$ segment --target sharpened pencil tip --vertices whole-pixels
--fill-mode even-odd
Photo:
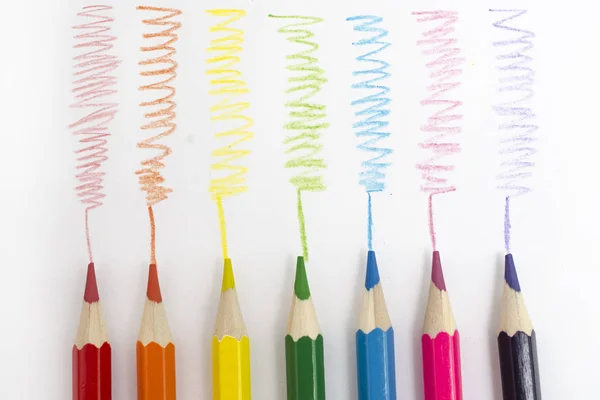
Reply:
[[[84,301],[88,303],[99,302],[99,294],[98,290],[96,277],[94,263],[88,264],[86,282],[84,294]]]
[[[235,289],[235,281],[234,276],[231,259],[227,257],[224,261],[224,265],[222,285],[222,293],[230,289]]]
[[[376,256],[374,251],[369,251],[368,253],[366,273],[365,284],[366,289],[369,290],[373,288],[377,284],[380,282],[380,278],[377,265]]]
[[[295,295],[301,300],[308,300],[311,296],[308,282],[304,260],[303,256],[299,256],[297,259],[296,272],[294,288]]]
[[[147,296],[149,300],[159,303],[161,303],[162,299],[156,264],[150,264],[149,269],[148,281],[147,290]]]
[[[521,290],[512,254],[508,253],[505,257],[505,280],[508,285],[515,291],[520,292]]]
[[[432,259],[432,273],[431,277],[432,281],[438,289],[443,290],[441,291],[446,291],[446,287],[440,258],[439,251],[434,251]]]

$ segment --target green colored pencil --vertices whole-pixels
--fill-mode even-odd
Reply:
[[[294,293],[285,341],[286,355],[287,400],[325,400],[325,385],[323,339],[312,301],[305,268],[304,259],[301,255],[297,260]]]

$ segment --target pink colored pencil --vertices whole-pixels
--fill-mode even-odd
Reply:
[[[440,258],[438,251],[433,251],[432,274],[427,308],[425,316],[424,331],[422,338],[422,349],[424,388],[424,400],[462,400],[461,364],[460,357],[460,339],[446,289]]]

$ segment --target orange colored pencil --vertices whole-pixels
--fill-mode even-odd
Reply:
[[[138,400],[176,400],[176,392],[175,348],[168,324],[161,295],[156,264],[150,264],[149,271],[147,294],[142,321],[137,344],[137,374]]]

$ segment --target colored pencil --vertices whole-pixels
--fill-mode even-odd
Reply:
[[[536,336],[527,310],[525,305],[512,255],[508,253],[505,257],[505,280],[500,319],[500,332],[498,336],[498,343],[502,388],[504,400],[541,400],[541,393],[537,354]]]
[[[84,297],[76,339],[72,350],[73,400],[108,400],[112,399],[111,364],[111,347],[109,343],[101,309],[96,279],[94,264],[90,263],[88,267]]]
[[[358,382],[358,400],[396,400],[394,333],[388,313],[378,270],[375,252],[370,250],[368,253],[363,303],[360,317],[359,328],[356,333],[357,374]]]
[[[250,360],[250,344],[245,325],[238,300],[231,260],[226,257],[224,264],[222,287],[212,344],[213,380],[213,400],[251,400]]]
[[[156,264],[150,264],[149,271],[147,294],[137,345],[137,376],[138,400],[176,400],[176,392],[175,348],[169,327],[162,299]]]
[[[439,252],[434,250],[433,254],[431,282],[422,338],[422,350],[424,385],[424,400],[462,400],[461,362],[460,357],[460,341],[459,334],[450,304],[442,269]]]
[[[312,301],[303,257],[299,256],[297,260],[294,292],[285,341],[286,357],[287,400],[325,400],[325,384],[323,339]]]

